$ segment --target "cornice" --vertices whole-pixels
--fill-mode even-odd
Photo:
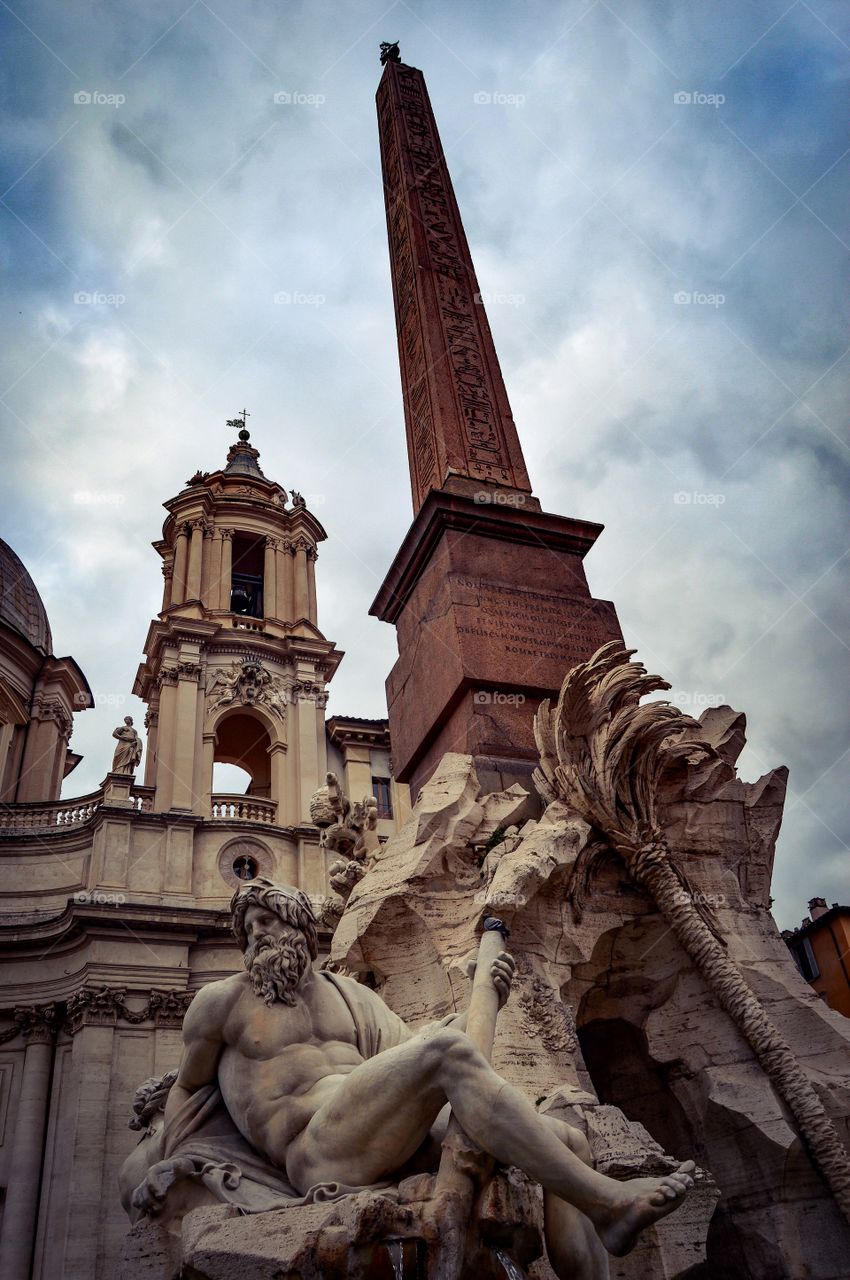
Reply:
[[[430,490],[413,521],[368,612],[384,621],[394,624],[445,533],[454,531],[516,544],[561,551],[583,558],[594,544],[604,526],[544,512],[493,503],[479,504],[470,498],[443,490]]]

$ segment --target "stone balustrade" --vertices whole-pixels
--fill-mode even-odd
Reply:
[[[21,832],[35,830],[63,829],[80,826],[88,822],[103,803],[103,791],[99,790],[86,796],[50,802],[0,805],[0,832]],[[130,799],[134,810],[138,812],[152,812],[154,800],[154,788],[133,786],[130,792]]]
[[[71,827],[81,825],[90,819],[102,802],[101,790],[85,796],[61,801],[4,805],[0,806],[0,830],[21,831]]]
[[[267,799],[243,795],[216,794],[211,797],[211,816],[213,820],[245,822],[249,821],[274,824],[276,820],[277,802]]]

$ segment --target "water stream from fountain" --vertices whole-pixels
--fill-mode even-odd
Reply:
[[[503,1249],[495,1249],[495,1255],[502,1267],[508,1280],[526,1280],[525,1274],[513,1259]]]

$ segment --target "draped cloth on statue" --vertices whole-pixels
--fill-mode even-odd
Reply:
[[[197,1089],[169,1119],[167,1141],[163,1132],[150,1133],[143,1141],[148,1143],[149,1169],[162,1161],[187,1161],[192,1169],[175,1175],[199,1181],[216,1199],[248,1214],[330,1200],[365,1189],[332,1182],[317,1184],[300,1196],[282,1171],[272,1164],[246,1140],[232,1121],[217,1083]],[[358,1050],[365,1060],[410,1038],[413,1032],[379,998],[363,999],[363,987],[352,979],[321,970],[316,976],[331,982],[345,1002],[355,1026]],[[135,1206],[127,1206],[133,1223],[143,1215]],[[382,1189],[390,1184],[383,1183],[369,1189]]]

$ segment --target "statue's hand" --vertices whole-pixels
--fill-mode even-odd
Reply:
[[[134,1207],[149,1215],[154,1216],[162,1210],[165,1198],[171,1186],[180,1179],[191,1175],[194,1171],[194,1164],[191,1159],[178,1157],[173,1159],[164,1160],[152,1165],[143,1181],[132,1194],[132,1203]]]
[[[506,951],[502,951],[493,962],[491,966],[491,978],[499,996],[499,1009],[503,1008],[508,999],[516,967],[514,959],[511,954]]]

